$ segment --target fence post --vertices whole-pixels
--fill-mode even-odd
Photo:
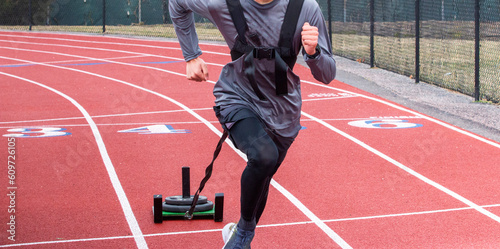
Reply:
[[[102,20],[103,18],[103,33],[107,32],[106,31],[106,0],[102,0],[103,2],[103,12],[102,16],[103,14]]]
[[[370,67],[373,68],[375,64],[374,63],[374,31],[375,13],[375,8],[374,3],[375,5],[375,0],[370,0]]]
[[[415,83],[419,83],[420,71],[420,0],[415,0]]]
[[[475,92],[474,97],[475,95],[475,101],[479,101],[480,99],[480,0],[475,0]]]
[[[138,24],[140,25],[142,21],[142,8],[141,4],[142,0],[138,0]]]
[[[31,20],[33,20],[32,15],[32,0],[30,0],[29,3],[29,21],[28,19],[29,23],[29,31],[33,30],[32,29],[32,25],[33,21]]]

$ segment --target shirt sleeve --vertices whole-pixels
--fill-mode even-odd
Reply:
[[[194,59],[200,56],[202,52],[199,46],[199,42],[195,27],[194,12],[195,12],[212,21],[208,9],[208,3],[211,1],[205,0],[169,0],[169,11],[174,27],[178,39],[181,47],[184,59],[187,61]]]
[[[318,27],[319,34],[318,41],[318,48],[320,52],[315,58],[310,58],[303,49],[302,53],[305,61],[309,67],[313,76],[317,80],[326,84],[328,84],[335,79],[336,75],[336,63],[333,57],[332,58],[331,44],[328,33],[324,18],[320,9],[318,5],[314,2],[315,6],[316,6],[312,12],[310,17],[308,17],[310,25]]]

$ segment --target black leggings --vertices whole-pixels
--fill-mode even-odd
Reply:
[[[272,178],[285,158],[287,151],[294,139],[280,137],[270,132],[266,132],[266,129],[258,118],[250,117],[238,121],[230,128],[229,132],[231,139],[239,150],[246,154],[248,159],[247,165],[242,174],[241,179],[241,195],[240,199],[241,205],[241,215],[244,220],[258,222],[264,210],[267,200],[270,182]]]

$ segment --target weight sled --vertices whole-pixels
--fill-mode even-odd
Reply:
[[[154,221],[156,223],[161,223],[165,220],[172,219],[214,219],[215,222],[222,222],[223,218],[223,213],[224,193],[216,193],[214,202],[208,200],[208,198],[204,196],[199,196],[192,216],[187,214],[193,202],[194,196],[190,195],[190,184],[189,167],[182,167],[182,187],[183,193],[182,195],[170,196],[163,199],[162,195],[154,195],[153,211]]]

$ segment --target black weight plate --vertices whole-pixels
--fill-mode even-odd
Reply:
[[[191,205],[193,201],[194,196],[192,194],[190,198],[182,198],[184,197],[179,195],[177,196],[170,196],[165,198],[165,202],[166,204],[177,205]],[[197,205],[207,203],[208,199],[206,196],[199,196],[197,203]]]
[[[184,213],[190,209],[192,207],[189,205],[174,205],[163,203],[162,207],[163,211],[170,212]],[[206,202],[208,203],[196,205],[194,211],[195,212],[199,212],[208,211],[213,209],[213,202],[209,201]]]

